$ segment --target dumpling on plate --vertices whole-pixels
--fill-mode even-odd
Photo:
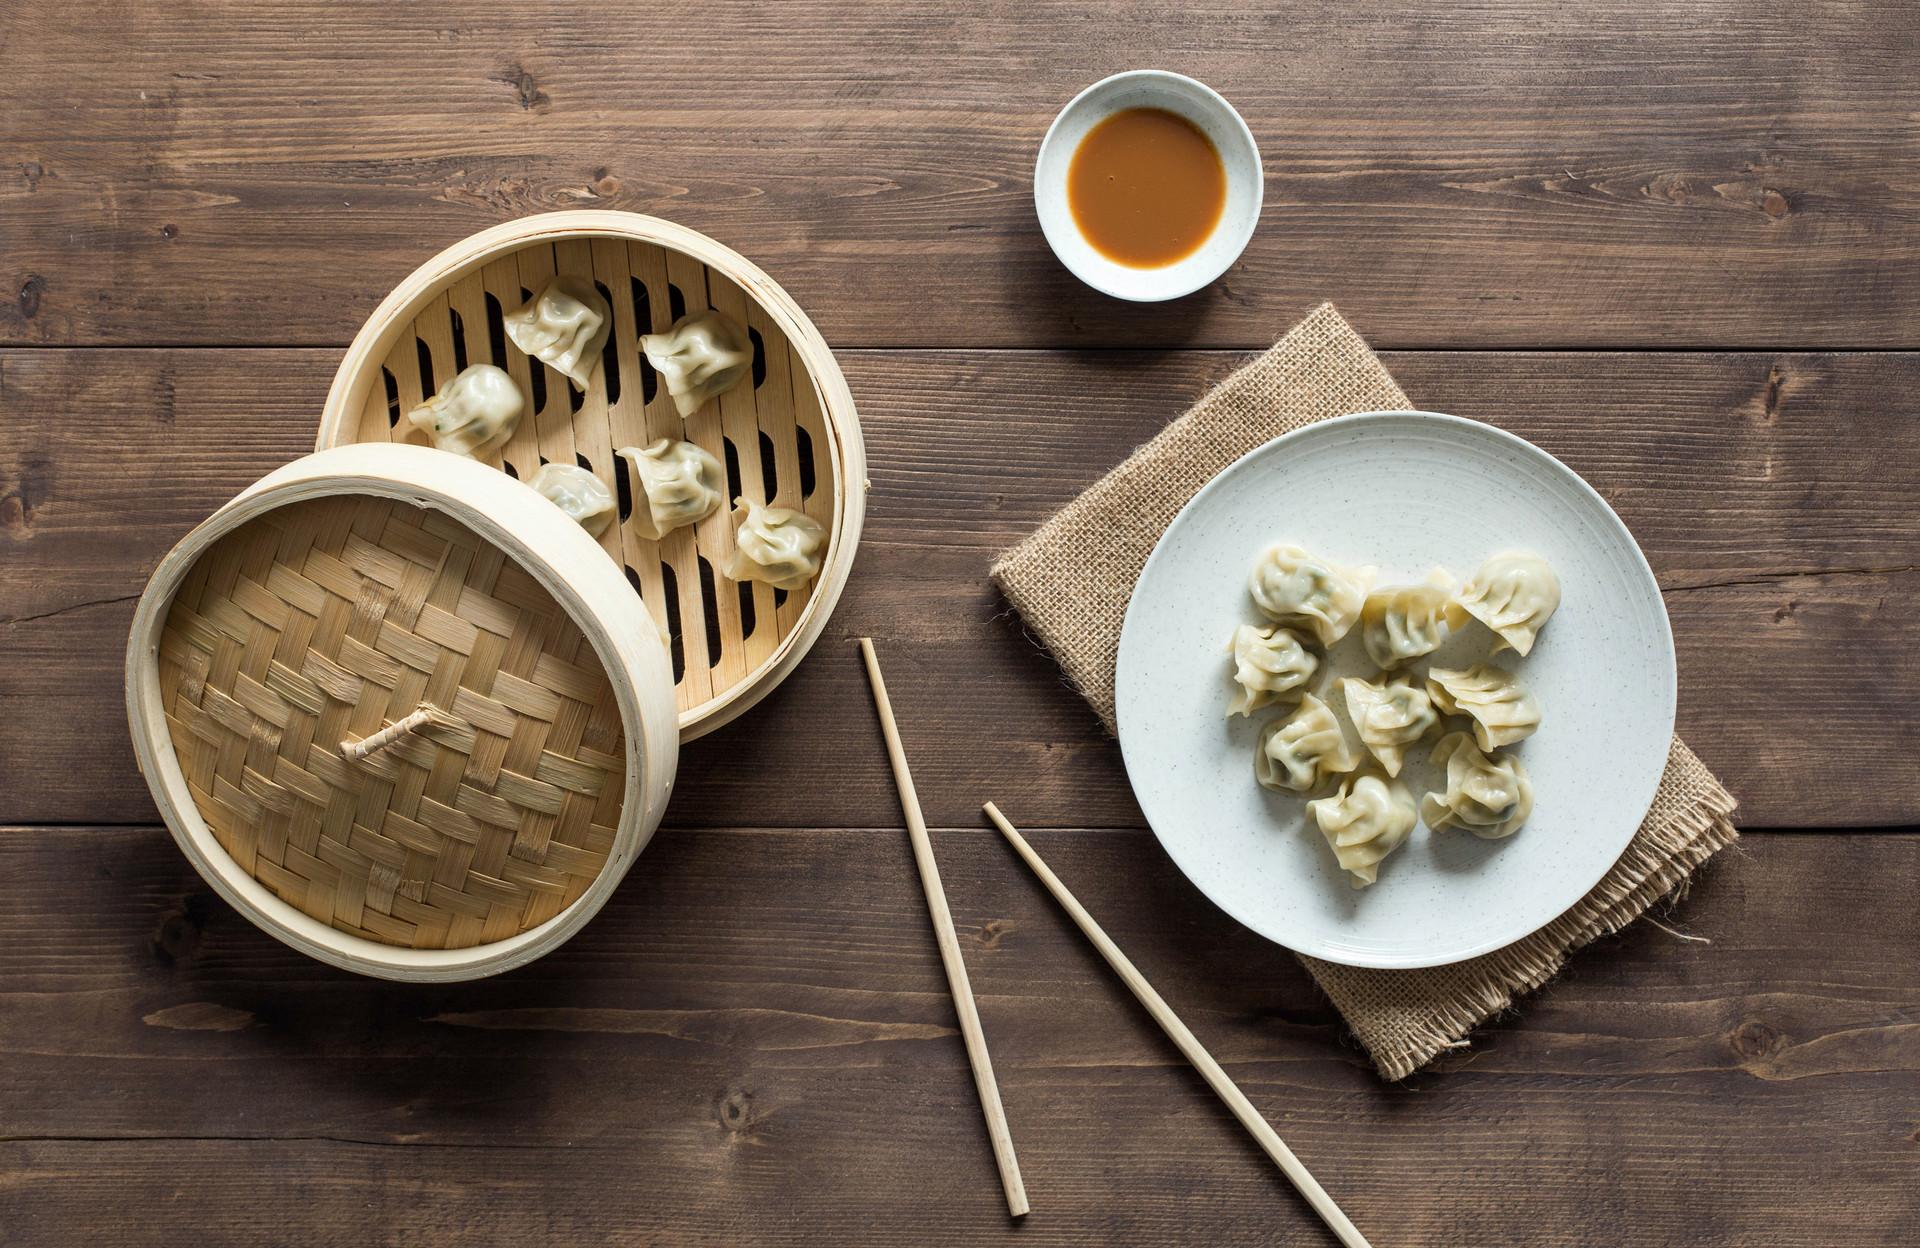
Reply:
[[[409,422],[427,435],[437,449],[477,458],[506,443],[516,429],[526,404],[516,382],[503,370],[490,364],[474,364],[456,374],[440,387],[439,392],[408,413]]]
[[[1507,669],[1483,662],[1466,669],[1430,668],[1426,687],[1435,705],[1445,714],[1461,714],[1472,718],[1475,741],[1482,750],[1490,750],[1522,741],[1538,728],[1541,718],[1539,703]]]
[[[819,573],[826,544],[826,531],[817,521],[802,513],[784,508],[763,506],[749,499],[735,499],[735,549],[723,570],[725,575],[735,581],[755,580],[786,591],[801,589]]]
[[[1459,606],[1498,635],[1493,651],[1511,648],[1523,656],[1529,653],[1540,630],[1561,603],[1559,579],[1544,559],[1530,552],[1508,551],[1490,556],[1460,590],[1456,600]]]
[[[1365,651],[1378,667],[1390,670],[1439,648],[1451,630],[1464,624],[1468,615],[1454,599],[1455,581],[1444,570],[1436,568],[1422,584],[1373,589],[1366,597],[1360,614],[1360,631]]]
[[[504,316],[505,333],[520,350],[565,374],[579,390],[585,391],[606,343],[611,323],[609,306],[591,279],[570,275],[558,275],[548,280],[526,304]]]
[[[1264,627],[1248,624],[1238,626],[1228,644],[1235,668],[1234,679],[1240,687],[1228,706],[1228,715],[1245,715],[1279,701],[1289,693],[1305,685],[1319,667],[1319,659],[1303,645],[1301,639],[1289,629],[1276,625]]]
[[[615,452],[629,464],[646,499],[652,538],[659,539],[675,529],[696,523],[715,512],[724,498],[725,474],[719,460],[711,453],[689,441],[660,438],[644,448],[624,447]]]
[[[1281,543],[1268,548],[1259,558],[1249,578],[1248,589],[1258,610],[1273,622],[1309,631],[1322,646],[1331,646],[1355,626],[1377,569],[1371,568],[1348,569],[1315,556],[1296,545]]]
[[[1305,804],[1354,889],[1366,887],[1376,882],[1380,861],[1406,841],[1417,820],[1413,795],[1401,781],[1365,769],[1344,779],[1334,794]]]
[[[615,502],[611,490],[592,472],[579,466],[548,463],[540,466],[525,482],[551,501],[596,539],[607,531],[615,516]]]
[[[1344,677],[1340,682],[1351,720],[1362,743],[1390,776],[1397,776],[1402,768],[1406,748],[1421,739],[1439,723],[1430,695],[1405,675],[1389,679],[1384,677],[1377,683],[1354,677]]]
[[[1267,788],[1305,795],[1321,787],[1334,776],[1352,771],[1361,760],[1330,707],[1311,693],[1306,693],[1292,715],[1268,722],[1262,729],[1254,763],[1257,781]]]
[[[1516,757],[1496,752],[1484,754],[1464,733],[1454,732],[1441,737],[1431,756],[1431,761],[1446,768],[1445,794],[1427,793],[1421,802],[1420,815],[1433,831],[1459,826],[1487,840],[1510,836],[1522,826],[1533,808],[1533,791],[1526,770]]]
[[[746,377],[752,366],[753,348],[744,329],[724,314],[711,310],[681,317],[666,333],[642,335],[638,343],[652,367],[661,375],[682,419],[690,417],[709,401],[731,389]]]

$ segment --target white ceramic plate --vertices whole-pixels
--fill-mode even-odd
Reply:
[[[1524,440],[1484,424],[1435,413],[1393,411],[1331,419],[1274,440],[1234,463],[1200,491],[1169,527],[1138,580],[1123,627],[1118,660],[1117,715],[1126,771],[1146,816],[1175,864],[1216,904],[1253,930],[1299,953],[1353,966],[1408,968],[1448,964],[1504,947],[1549,923],[1588,892],[1623,853],[1648,809],[1667,759],[1675,712],[1675,662],[1668,621],[1655,578],[1630,533],[1601,497],[1565,465]],[[1543,554],[1560,576],[1564,600],[1528,657],[1498,656],[1542,702],[1542,727],[1517,747],[1536,789],[1533,815],[1517,834],[1499,842],[1421,827],[1383,863],[1375,886],[1352,889],[1299,798],[1264,790],[1252,775],[1259,726],[1285,706],[1228,719],[1224,711],[1233,688],[1226,644],[1237,623],[1259,621],[1246,590],[1247,573],[1266,546],[1284,539],[1345,565],[1377,564],[1382,584],[1412,583],[1437,564],[1465,579],[1489,553],[1516,547]],[[1487,657],[1494,636],[1472,621],[1432,657],[1445,667]],[[1319,678],[1372,671],[1355,630],[1334,649]],[[1402,776],[1416,795],[1445,786],[1426,758],[1431,742],[1413,748]],[[1321,693],[1342,715],[1344,700]]]

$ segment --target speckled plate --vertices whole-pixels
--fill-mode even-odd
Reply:
[[[1344,416],[1278,438],[1237,461],[1202,489],[1169,527],[1138,580],[1124,624],[1118,660],[1117,709],[1121,747],[1132,786],[1162,845],[1181,870],[1219,906],[1254,931],[1302,954],[1360,967],[1409,968],[1449,964],[1501,948],[1548,924],[1591,889],[1625,850],[1650,805],[1665,766],[1675,713],[1675,660],[1668,620],[1654,576],[1628,530],[1603,499],[1574,472],[1532,444],[1485,424],[1430,412],[1387,412]],[[1420,827],[1382,866],[1375,886],[1352,889],[1298,798],[1263,790],[1252,775],[1259,727],[1285,707],[1228,719],[1224,711],[1233,688],[1226,644],[1236,624],[1259,620],[1245,589],[1249,569],[1266,546],[1285,539],[1345,565],[1377,564],[1383,584],[1415,582],[1436,564],[1463,578],[1494,551],[1523,547],[1547,557],[1560,576],[1564,600],[1528,657],[1501,656],[1543,704],[1540,731],[1516,747],[1535,784],[1534,815],[1515,836],[1498,842]],[[1489,654],[1493,634],[1471,622],[1431,658],[1442,666],[1464,666]],[[1319,678],[1372,671],[1356,632],[1334,648]],[[1402,775],[1416,796],[1444,785],[1416,746]]]

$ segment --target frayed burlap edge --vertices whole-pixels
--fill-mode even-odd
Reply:
[[[1570,953],[1600,937],[1621,930],[1661,898],[1683,887],[1693,872],[1713,854],[1738,838],[1731,819],[1737,804],[1678,736],[1672,740],[1668,765],[1648,815],[1620,859],[1596,887],[1570,910],[1527,938],[1492,953],[1449,966],[1403,971],[1356,968],[1305,957],[1300,959],[1338,1009],[1385,1079],[1404,1079],[1445,1050],[1464,1047],[1466,1033],[1558,975]]]
[[[1114,678],[1119,634],[1133,585],[1166,526],[1205,482],[1248,451],[1292,429],[1352,411],[1403,409],[1412,405],[1370,349],[1329,303],[1321,305],[1262,356],[1242,367],[993,565],[992,580],[1054,657],[1110,733],[1114,731]],[[1737,837],[1730,820],[1736,803],[1677,736],[1649,814],[1620,860],[1587,897],[1546,927],[1510,947],[1452,966],[1401,971],[1372,970],[1301,958],[1386,1079],[1401,1080],[1445,1050],[1465,1047],[1467,1032],[1556,976],[1571,952],[1630,923],[1660,898],[1678,890],[1705,860]]]

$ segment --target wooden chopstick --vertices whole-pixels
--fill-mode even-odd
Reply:
[[[1029,1213],[1029,1205],[992,1067],[988,1049],[926,827],[875,651],[869,638],[858,639],[871,684],[873,696],[948,982],[956,1009],[1010,1215],[1017,1218]]]
[[[991,801],[984,811],[1063,908],[1243,1126],[1347,1248],[1372,1248],[1367,1240],[1275,1132],[1204,1047],[1014,827]]]

